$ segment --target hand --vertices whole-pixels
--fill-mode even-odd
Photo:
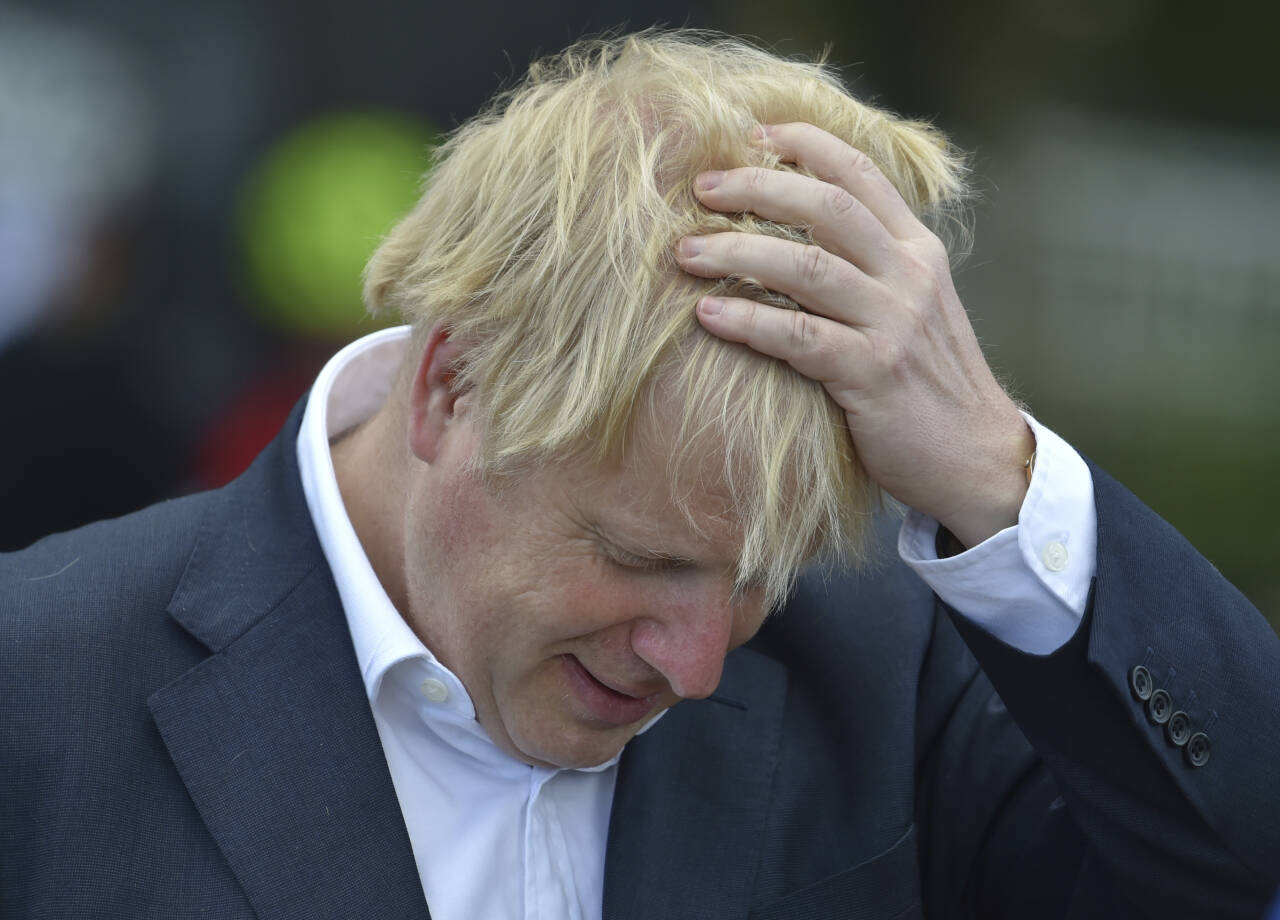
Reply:
[[[914,215],[899,194],[866,155],[810,124],[767,125],[761,142],[819,178],[757,167],[700,174],[694,188],[705,207],[726,212],[750,211],[767,220],[811,227],[815,246],[759,235],[726,232],[681,240],[677,251],[682,269],[699,277],[747,276],[794,299],[803,310],[786,310],[739,298],[702,298],[696,312],[707,331],[787,362],[800,373],[821,383],[844,412],[857,451],[869,475],[890,495],[941,522],[967,546],[973,546],[1015,521],[1027,488],[1023,464],[1035,446],[1030,429],[989,368],[953,284],[945,247]]]

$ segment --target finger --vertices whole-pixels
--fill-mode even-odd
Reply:
[[[755,167],[746,167],[701,174],[695,183],[695,192],[706,206],[720,211],[749,211],[767,220],[812,228],[813,239],[826,250],[851,262],[871,274],[879,276],[890,269],[895,240],[878,217],[851,193],[838,185],[791,172]]]
[[[745,344],[757,352],[785,361],[802,375],[829,386],[835,384],[843,388],[858,385],[852,378],[866,363],[867,342],[864,335],[851,327],[804,311],[778,308],[742,298],[703,297],[697,305],[696,316],[707,331],[725,340]]]
[[[787,162],[794,162],[822,180],[839,186],[852,194],[874,214],[894,237],[901,240],[911,239],[928,232],[911,210],[897,190],[867,155],[831,134],[813,125],[804,123],[764,125],[762,142]]]
[[[704,278],[744,277],[751,278],[766,288],[786,294],[808,311],[844,323],[866,325],[874,319],[874,305],[880,301],[880,283],[845,260],[819,247],[758,234],[740,233],[717,233],[704,236],[683,238],[677,248],[677,260],[686,272]]]

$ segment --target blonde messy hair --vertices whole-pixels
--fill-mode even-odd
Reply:
[[[692,31],[649,32],[584,42],[532,66],[526,78],[461,127],[436,151],[420,202],[375,251],[365,273],[365,301],[371,312],[399,311],[416,329],[418,346],[429,327],[442,322],[468,348],[456,384],[474,389],[483,433],[479,467],[491,474],[574,454],[601,464],[618,459],[660,390],[682,408],[675,432],[680,449],[670,463],[676,500],[701,487],[706,456],[723,460],[717,476],[744,536],[737,573],[737,585],[760,584],[774,603],[786,594],[800,565],[819,547],[860,559],[878,492],[858,464],[842,414],[820,386],[781,363],[705,333],[693,315],[697,297],[720,289],[795,309],[793,301],[740,278],[711,283],[680,272],[673,247],[686,234],[736,230],[812,242],[807,230],[706,210],[692,194],[693,178],[703,170],[752,165],[792,169],[749,141],[754,125],[797,121],[815,124],[868,154],[918,214],[942,231],[964,196],[962,161],[930,126],[898,118],[852,98],[824,64],[782,59],[739,40]]]

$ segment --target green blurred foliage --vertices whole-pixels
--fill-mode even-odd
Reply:
[[[362,269],[379,240],[414,203],[436,133],[424,122],[392,112],[330,114],[301,125],[275,144],[249,176],[239,200],[239,229],[251,292],[250,301],[266,321],[298,336],[339,341],[368,329],[361,306],[360,283]]]

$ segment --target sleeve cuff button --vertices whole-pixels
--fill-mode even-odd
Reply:
[[[1144,702],[1150,698],[1153,690],[1153,682],[1149,670],[1140,664],[1132,669],[1130,676],[1130,688],[1133,695],[1136,700]]]
[[[1173,711],[1171,697],[1167,692],[1161,689],[1155,689],[1146,703],[1147,717],[1151,723],[1157,725],[1163,725],[1168,722]]]
[[[1179,747],[1185,746],[1192,734],[1190,718],[1185,711],[1179,710],[1171,714],[1165,728],[1166,735],[1170,743]]]
[[[1183,750],[1186,761],[1192,767],[1202,767],[1210,758],[1210,743],[1207,735],[1202,732],[1197,732],[1191,736]]]

